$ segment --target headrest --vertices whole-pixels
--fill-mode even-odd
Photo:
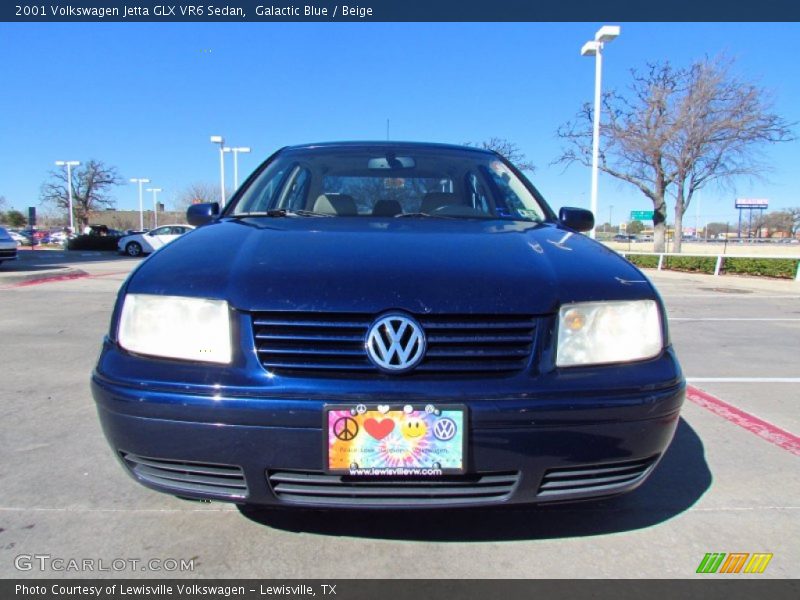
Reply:
[[[357,216],[358,212],[354,198],[351,196],[343,194],[322,194],[316,200],[312,210],[318,213],[341,216]]]
[[[373,216],[382,216],[393,217],[403,212],[401,204],[396,200],[383,199],[376,202],[373,208],[372,213]]]

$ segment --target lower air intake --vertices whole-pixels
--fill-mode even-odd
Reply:
[[[201,493],[232,498],[245,498],[247,494],[247,486],[242,469],[236,466],[147,458],[124,452],[120,454],[128,467],[138,479],[165,488],[169,488],[176,493]]]
[[[268,471],[267,476],[271,487],[277,498],[287,503],[335,506],[422,506],[482,504],[507,500],[513,492],[519,480],[519,472],[489,473],[428,479],[372,478],[368,479],[311,472],[287,471]]]
[[[551,469],[546,471],[538,491],[537,497],[581,495],[587,493],[594,495],[606,492],[610,494],[641,482],[650,472],[655,464],[657,457],[634,461]]]

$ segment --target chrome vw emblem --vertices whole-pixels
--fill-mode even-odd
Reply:
[[[384,316],[374,323],[369,331],[366,342],[366,349],[369,357],[374,364],[384,370],[392,372],[400,372],[408,370],[414,367],[422,360],[425,349],[425,337],[421,326],[409,317],[398,314]]]

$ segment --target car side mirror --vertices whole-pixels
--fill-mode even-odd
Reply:
[[[212,222],[218,218],[220,211],[219,203],[214,202],[212,203],[203,203],[190,205],[186,213],[188,223],[196,227],[198,227]]]
[[[559,221],[566,227],[574,230],[580,232],[590,231],[594,226],[594,217],[591,211],[584,209],[572,207],[562,207],[559,212]]]

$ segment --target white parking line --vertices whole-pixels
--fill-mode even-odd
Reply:
[[[47,507],[0,507],[0,512],[45,512],[68,513],[213,513],[236,512],[237,508],[224,506],[219,508],[212,507],[204,508],[168,509],[115,508],[93,508],[75,507],[69,508]]]
[[[687,383],[800,383],[800,377],[686,377]]]
[[[730,321],[734,322],[739,321],[770,322],[800,322],[800,318],[756,318],[734,317],[729,318],[699,317],[671,317],[669,321],[689,321],[693,322],[698,321],[722,321],[726,322]]]
[[[690,294],[670,294],[662,293],[661,296],[666,300],[684,298],[707,298],[720,299],[724,298],[729,299],[751,299],[755,300],[770,299],[796,299],[800,300],[800,294],[779,295],[775,295],[752,293],[743,294],[727,293]]]

